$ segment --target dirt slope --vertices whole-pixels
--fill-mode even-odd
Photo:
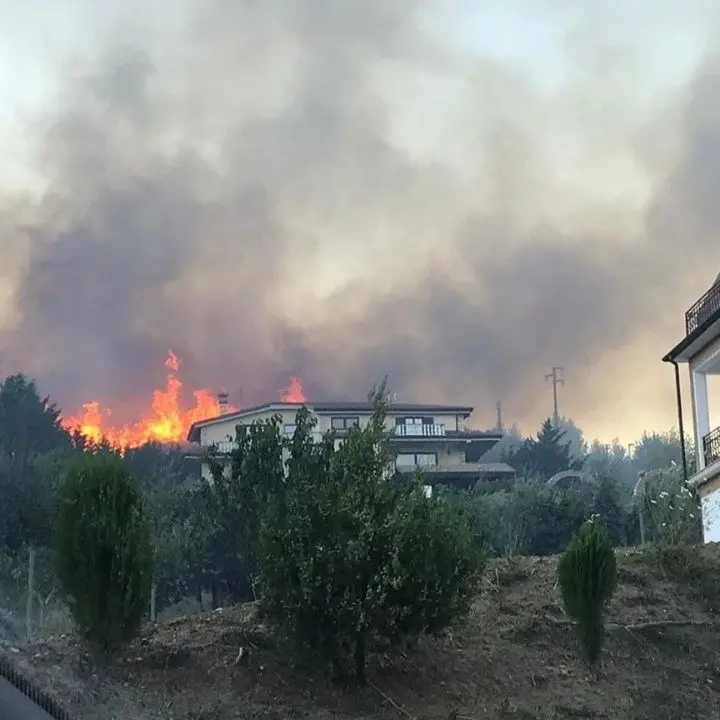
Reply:
[[[605,718],[616,720],[720,720],[720,623],[714,603],[720,596],[720,553],[715,546],[664,554],[636,551],[619,554],[620,585],[609,612],[609,636],[601,670],[594,675],[580,663],[572,629],[564,619],[555,582],[556,559],[524,558],[494,562],[488,570],[484,589],[468,622],[439,640],[422,641],[415,649],[372,658],[370,687],[363,691],[332,687],[321,673],[297,669],[263,628],[253,621],[253,608],[246,607],[187,618],[149,630],[115,665],[101,672],[102,680],[91,673],[78,645],[71,638],[59,638],[15,650],[15,659],[49,688],[62,696],[78,718],[177,718],[203,720],[307,718],[321,720],[452,719],[463,720],[512,718],[526,720]]]

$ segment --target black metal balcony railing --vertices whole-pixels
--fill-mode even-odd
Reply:
[[[707,467],[719,461],[720,461],[720,428],[717,428],[703,438],[703,449],[705,462],[705,466]]]
[[[446,436],[446,426],[443,424],[403,424],[396,425],[394,431],[396,436],[401,437],[442,437]]]
[[[685,313],[686,325],[686,335],[690,335],[703,325],[706,321],[717,313],[720,313],[720,283],[716,283]]]

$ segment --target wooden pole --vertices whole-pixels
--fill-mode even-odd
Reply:
[[[32,546],[29,550],[28,586],[27,584],[26,615],[26,638],[28,642],[32,639],[32,620],[33,602],[35,578],[35,550]]]

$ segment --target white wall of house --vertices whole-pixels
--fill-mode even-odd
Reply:
[[[720,542],[720,490],[719,488],[701,498],[701,506],[703,529],[703,541],[706,543],[715,543]]]
[[[454,414],[446,413],[433,416],[433,426],[439,426],[430,431],[438,434],[429,439],[414,436],[412,426],[408,431],[408,440],[396,442],[399,469],[409,469],[413,466],[450,468],[460,466],[465,461],[465,452],[464,441],[454,440],[442,441],[443,430],[450,431],[463,428],[463,419]],[[234,441],[238,424],[251,424],[256,421],[269,419],[277,415],[281,415],[283,431],[289,435],[293,434],[298,407],[289,408],[267,409],[214,423],[200,427],[200,446],[207,447],[217,444],[222,448],[223,444]],[[316,415],[317,422],[316,431],[319,437],[340,425],[338,418],[345,418],[348,426],[356,422],[361,426],[366,426],[372,416],[370,412],[324,412]],[[390,410],[386,419],[386,428],[391,432],[395,430],[397,417],[408,417],[408,412],[394,413]],[[203,478],[211,479],[209,468],[205,463],[202,468]],[[423,432],[420,418],[418,418],[418,432]]]
[[[720,468],[718,468],[717,474],[713,474],[696,487],[700,499],[703,533],[703,540],[705,543],[720,542]]]
[[[268,420],[277,415],[281,415],[283,427],[294,425],[297,412],[297,409],[284,409],[282,410],[267,410],[238,417],[231,417],[225,420],[200,427],[200,445],[205,447],[230,440],[235,440],[236,434],[236,425],[241,424],[249,425],[256,421]]]

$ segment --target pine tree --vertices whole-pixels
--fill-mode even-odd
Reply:
[[[562,428],[554,426],[551,420],[546,419],[536,437],[526,439],[522,446],[508,457],[508,463],[527,476],[548,479],[559,472],[571,469],[579,469],[583,462],[573,457],[570,443],[564,441],[565,432]]]

